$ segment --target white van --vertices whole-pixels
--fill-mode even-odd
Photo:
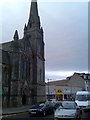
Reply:
[[[89,107],[90,105],[90,92],[88,91],[77,91],[75,100],[76,104],[80,107]]]

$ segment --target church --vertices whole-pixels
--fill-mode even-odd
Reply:
[[[27,24],[25,24],[24,30],[24,34],[22,39],[20,39],[18,34],[18,30],[16,30],[12,41],[8,42],[2,43],[2,49],[0,49],[0,50],[2,53],[2,107],[16,107],[26,105],[31,105],[37,103],[44,102],[46,98],[45,93],[45,66],[44,49],[45,43],[44,45],[43,34],[43,29],[40,24],[40,18],[38,14],[38,8],[37,1],[35,0],[34,1],[32,0],[31,3],[29,19]],[[1,59],[0,61],[1,63]]]

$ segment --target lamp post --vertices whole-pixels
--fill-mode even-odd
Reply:
[[[49,80],[53,80],[51,79],[47,79],[48,81],[48,97],[49,95]]]

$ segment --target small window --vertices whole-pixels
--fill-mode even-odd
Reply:
[[[39,55],[41,50],[40,44],[40,40],[38,40],[37,47],[37,51]]]
[[[28,38],[29,41],[31,46],[32,46],[32,40],[30,36]]]
[[[90,79],[90,76],[88,76],[88,79]]]
[[[41,82],[41,78],[42,72],[40,68],[40,70],[40,80]]]

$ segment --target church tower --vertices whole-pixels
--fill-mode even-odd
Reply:
[[[16,107],[25,105],[29,105],[37,103],[44,102],[46,97],[45,94],[45,66],[44,49],[43,30],[40,23],[40,18],[38,12],[38,7],[37,2],[36,0],[32,0],[31,3],[30,13],[29,17],[28,22],[29,23],[25,24],[24,31],[24,35],[22,39],[19,38],[18,31],[16,30],[12,41],[5,43],[2,44],[2,50],[4,51],[3,58],[2,68],[3,76],[4,76],[2,79],[3,82],[2,87],[4,91],[5,94],[3,96],[3,106],[5,107],[9,106],[10,107]],[[9,68],[9,73],[8,71]]]
[[[25,23],[24,32],[24,38],[26,35],[29,39],[30,37],[30,41],[33,54],[33,79],[32,84],[33,88],[32,93],[34,97],[33,98],[34,103],[38,102],[45,101],[45,66],[44,51],[44,47],[43,34],[43,30],[40,24],[40,18],[38,14],[38,9],[37,0],[32,0],[31,3],[30,13],[28,21],[28,22],[27,26]]]

